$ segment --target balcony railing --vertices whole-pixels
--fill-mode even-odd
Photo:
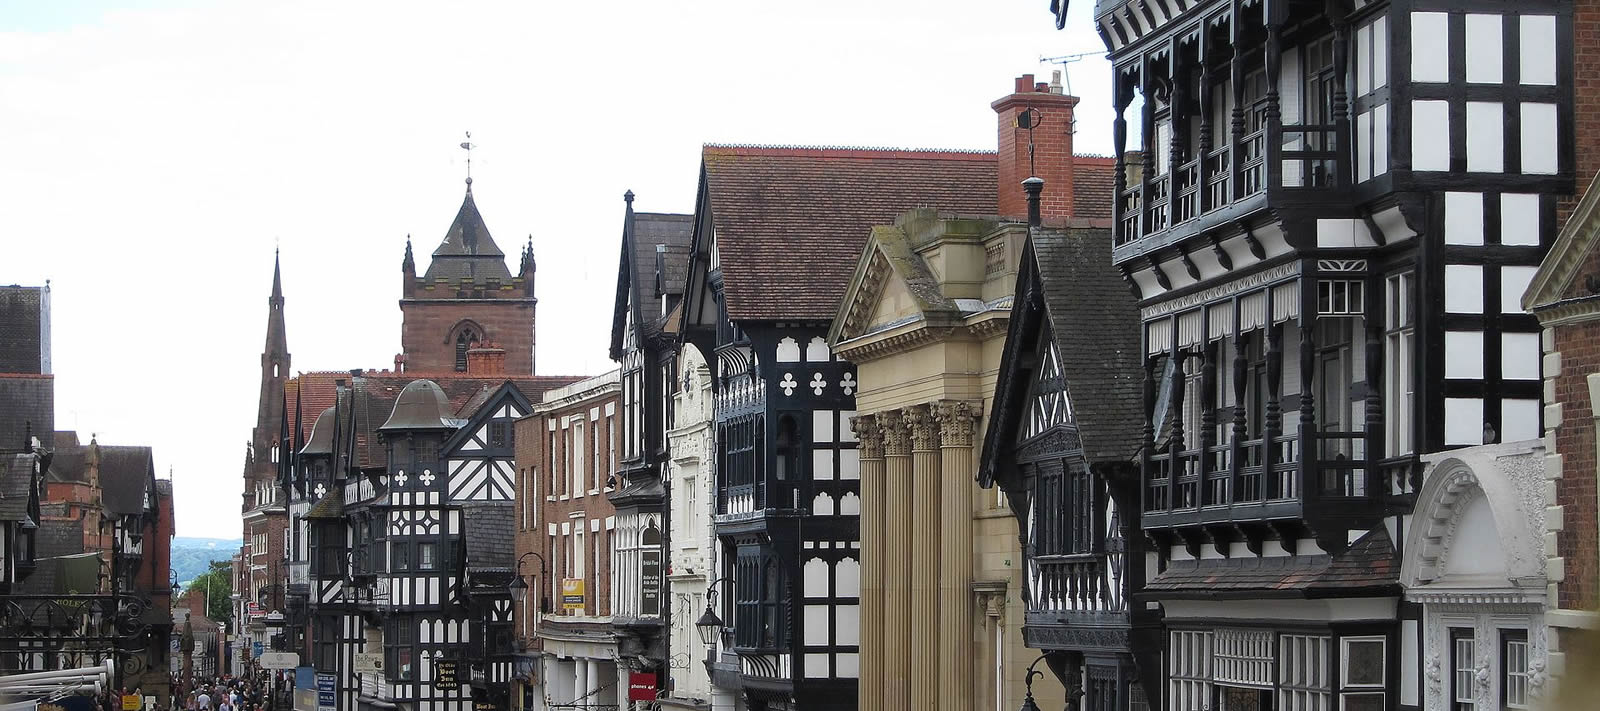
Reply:
[[[1122,553],[1105,554],[1053,555],[1030,557],[1029,611],[1068,612],[1123,612],[1127,610],[1126,601],[1120,593],[1120,581],[1115,579],[1113,571],[1121,568]]]
[[[1295,500],[1301,495],[1298,480],[1301,462],[1299,438],[1295,435],[1282,435],[1271,440],[1271,468],[1265,465],[1266,439],[1240,441],[1237,455],[1238,473],[1235,478],[1233,446],[1229,443],[1215,445],[1202,452],[1198,449],[1150,455],[1145,487],[1145,511],[1156,513],[1274,501]]]
[[[1168,175],[1162,175],[1151,179],[1148,186],[1149,190],[1145,200],[1146,212],[1146,219],[1145,226],[1147,234],[1165,230],[1169,225],[1169,192],[1170,180]]]
[[[1240,144],[1241,152],[1241,175],[1243,183],[1241,198],[1263,192],[1266,182],[1265,164],[1266,152],[1266,136],[1264,128],[1245,135]]]
[[[1231,203],[1233,199],[1231,188],[1231,151],[1225,147],[1212,151],[1206,159],[1205,172],[1207,179],[1207,196],[1205,210],[1209,211]]]
[[[1177,184],[1173,212],[1173,224],[1195,219],[1200,213],[1200,162],[1196,160],[1184,164],[1179,167],[1175,176]]]
[[[1136,185],[1124,191],[1120,197],[1119,213],[1121,217],[1121,228],[1116,237],[1118,246],[1137,240],[1144,233],[1141,229],[1142,206],[1142,187]]]

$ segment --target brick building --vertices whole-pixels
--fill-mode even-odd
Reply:
[[[514,629],[524,644],[542,652],[535,668],[526,670],[527,681],[513,697],[514,709],[544,709],[572,704],[591,705],[619,704],[626,696],[626,668],[618,670],[616,640],[612,626],[613,555],[617,521],[608,493],[613,492],[621,438],[619,428],[619,374],[615,371],[546,392],[531,414],[516,421],[516,468],[519,473],[517,559],[542,557],[541,568],[524,567],[530,587],[524,602],[515,610]],[[520,662],[525,669],[533,661],[525,657]],[[539,612],[549,599],[549,614]]]

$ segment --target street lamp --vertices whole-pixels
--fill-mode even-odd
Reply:
[[[1043,676],[1044,672],[1036,671],[1035,667],[1041,661],[1045,660],[1049,655],[1049,653],[1045,653],[1036,658],[1028,667],[1025,677],[1025,686],[1026,690],[1025,695],[1020,711],[1041,711],[1032,696],[1031,689],[1032,681],[1035,676]]]
[[[730,577],[723,577],[713,581],[708,585],[706,593],[707,604],[704,612],[695,623],[703,643],[709,647],[713,645],[724,624],[723,620],[714,612],[714,606],[717,594],[717,585],[722,582],[729,581]]]
[[[515,605],[520,607],[525,599],[530,587],[521,572],[522,565],[527,558],[532,557],[537,558],[540,564],[540,580],[547,580],[548,572],[548,566],[545,558],[536,551],[528,551],[518,558],[514,578],[508,587],[509,593]],[[546,614],[550,613],[550,602],[548,596],[541,596],[540,612]]]

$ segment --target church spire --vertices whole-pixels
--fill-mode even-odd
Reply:
[[[274,254],[274,272],[271,296],[269,298],[269,304],[281,310],[283,299],[281,284],[281,276],[279,256],[279,250],[275,247]]]
[[[263,351],[261,357],[260,390],[258,400],[258,420],[252,432],[250,444],[254,456],[247,460],[245,475],[248,483],[272,477],[275,473],[271,454],[276,446],[281,451],[281,432],[284,403],[284,385],[289,375],[290,357],[287,345],[281,273],[280,253],[275,249],[273,282],[269,302],[269,311]],[[246,494],[251,493],[250,484],[246,483]]]
[[[411,276],[415,276],[415,264],[413,250],[411,240],[409,233],[406,238],[406,242],[402,269],[404,273]]]

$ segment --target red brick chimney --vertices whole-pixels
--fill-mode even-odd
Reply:
[[[1049,83],[1037,82],[1031,73],[1016,78],[1013,93],[996,101],[991,105],[998,115],[998,208],[1001,216],[1020,218],[1028,215],[1027,200],[1021,182],[1030,177],[1038,177],[1044,180],[1040,214],[1044,220],[1073,216],[1073,134],[1074,108],[1079,98],[1061,93]],[[1029,147],[1030,132],[1021,117],[1025,111],[1032,124],[1033,162],[1030,170]]]
[[[467,352],[467,375],[472,376],[503,375],[505,372],[506,351],[490,341],[489,343],[474,343]]]

